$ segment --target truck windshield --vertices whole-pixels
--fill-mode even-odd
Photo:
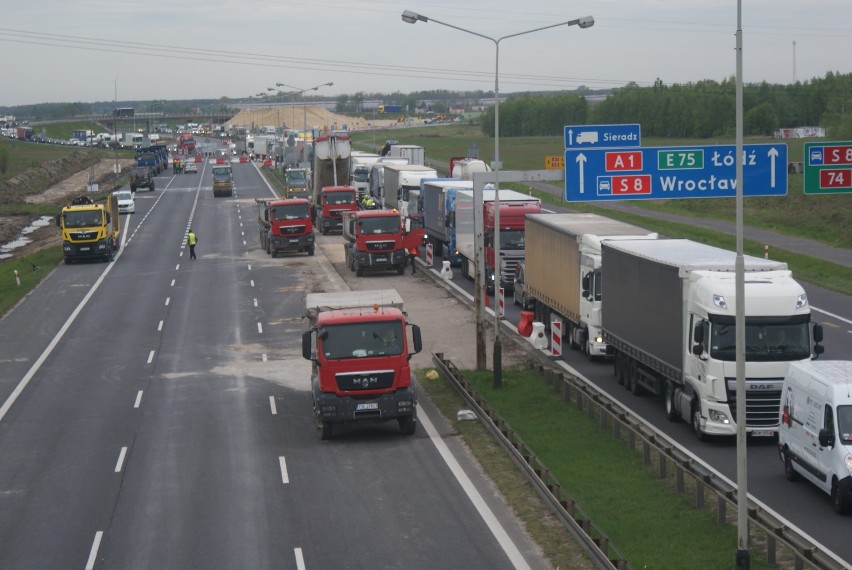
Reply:
[[[841,442],[847,446],[852,446],[852,405],[837,406],[837,414],[838,430]]]
[[[289,204],[291,205],[277,206],[273,208],[274,220],[290,220],[305,219],[309,217],[309,208],[308,204]]]
[[[327,194],[326,203],[332,205],[351,204],[355,203],[355,195],[354,191],[344,191],[342,192],[331,192]]]
[[[320,331],[321,350],[326,359],[334,359],[355,358],[399,355],[403,353],[403,336],[402,323],[398,321],[380,321],[376,322],[344,324],[327,326]]]
[[[501,250],[523,250],[525,246],[525,239],[524,230],[500,230],[500,244]]]
[[[288,171],[287,176],[287,181],[291,186],[298,185],[305,185],[306,179],[304,171],[297,170],[295,171]]]
[[[67,228],[79,228],[100,226],[102,218],[100,210],[90,210],[86,211],[78,211],[66,212],[64,215],[64,226]]]
[[[369,182],[369,171],[365,168],[359,167],[354,170],[353,176],[353,180],[356,182]]]
[[[787,323],[783,324],[746,324],[746,360],[755,362],[760,361],[787,361],[802,360],[810,357],[809,332],[808,323]],[[711,329],[711,340],[710,353],[713,358],[725,361],[735,361],[736,357],[735,344],[735,327],[731,325],[714,323]]]
[[[362,233],[371,235],[378,234],[392,234],[397,233],[401,230],[399,216],[382,216],[380,217],[366,217],[360,220],[360,228]]]
[[[214,166],[212,170],[212,173],[214,177],[224,178],[228,178],[232,175],[230,167]]]

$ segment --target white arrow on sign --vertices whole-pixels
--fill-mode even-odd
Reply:
[[[579,170],[579,193],[582,194],[584,193],[584,165],[587,160],[583,153],[579,153],[576,158]]]
[[[569,146],[573,146],[573,129],[569,129],[568,132],[568,144]]]
[[[776,159],[779,154],[778,150],[773,146],[768,152],[768,156],[770,157],[771,171],[770,187],[775,189],[776,183],[776,176],[775,167]]]

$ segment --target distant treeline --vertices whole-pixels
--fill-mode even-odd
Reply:
[[[644,137],[696,137],[733,136],[735,132],[735,79],[720,82],[709,80],[681,85],[664,85],[660,80],[652,87],[640,87],[634,84],[616,90],[602,101],[592,104],[580,95],[534,96],[501,97],[500,114],[500,136],[525,136],[562,135],[563,125],[639,123]],[[743,92],[743,129],[745,135],[771,136],[776,129],[809,126],[826,127],[829,137],[852,137],[852,74],[828,73],[826,77],[788,85],[762,83],[745,85]],[[482,118],[483,134],[494,136],[494,111],[491,107]]]

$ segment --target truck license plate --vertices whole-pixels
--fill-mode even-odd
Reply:
[[[752,437],[772,437],[775,435],[774,432],[767,430],[755,430],[757,431],[753,431],[749,432]]]
[[[387,258],[381,257],[377,258],[375,260],[376,263],[387,263]]]
[[[88,247],[80,247],[80,251],[88,251],[91,249]]]
[[[294,244],[298,244],[298,239],[291,239],[290,238],[289,243]]]
[[[357,404],[356,409],[357,411],[366,410],[377,410],[378,408],[378,403],[376,402],[370,402],[366,403],[361,403]]]

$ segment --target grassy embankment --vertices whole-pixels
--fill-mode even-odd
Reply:
[[[846,195],[804,196],[802,186],[802,174],[791,174],[789,178],[788,195],[783,197],[748,197],[744,199],[744,224],[820,241],[836,247],[852,248],[852,197]],[[374,149],[374,143],[380,147],[384,140],[392,138],[407,144],[416,144],[424,147],[428,158],[444,163],[452,156],[462,156],[467,154],[470,143],[476,143],[481,157],[493,156],[493,140],[482,135],[476,126],[448,125],[446,126],[388,130],[375,133],[358,133],[354,135],[355,147],[361,149]],[[533,190],[532,193],[544,201],[579,210],[593,212],[632,223],[667,236],[688,238],[731,250],[736,249],[735,236],[704,230],[693,226],[662,221],[647,217],[618,212],[603,207],[579,203],[568,203],[548,193]],[[852,270],[824,260],[812,258],[773,248],[770,255],[774,259],[787,262],[795,277],[852,296]],[[544,156],[562,155],[563,137],[513,137],[501,139],[501,153],[504,170],[539,170],[544,168]],[[654,201],[632,201],[634,205],[683,215],[731,220],[735,219],[735,200],[723,199],[681,199]],[[645,138],[645,146],[705,146],[715,144],[734,144],[731,140],[661,139]],[[802,161],[804,139],[787,140],[789,161]],[[745,253],[762,257],[764,244],[746,240],[744,244]],[[748,139],[747,144],[775,142],[771,139]],[[506,187],[527,192],[527,187],[507,183]]]

